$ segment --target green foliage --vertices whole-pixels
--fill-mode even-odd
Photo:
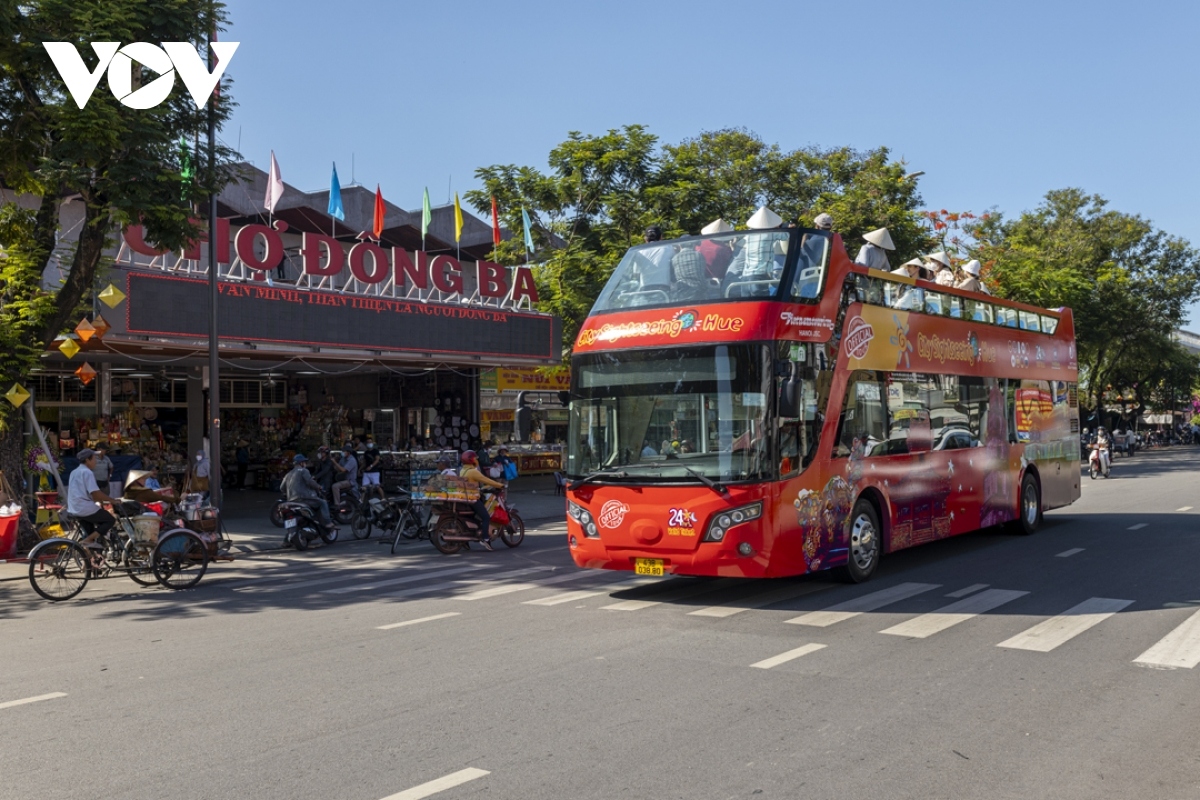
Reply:
[[[1082,383],[1087,399],[1102,405],[1104,388],[1113,383],[1119,390],[1151,378],[1127,366],[1148,359],[1161,364],[1175,363],[1169,334],[1181,325],[1187,305],[1200,295],[1200,256],[1184,241],[1156,229],[1143,218],[1110,210],[1103,198],[1073,188],[1048,192],[1042,205],[1010,222],[995,213],[971,226],[976,257],[988,264],[989,281],[1001,296],[1049,308],[1069,306],[1074,314]]]
[[[466,193],[466,201],[483,214],[490,213],[490,197],[496,196],[506,225],[515,235],[499,247],[495,257],[506,264],[524,260],[521,207],[527,208],[532,221],[541,309],[561,315],[564,321],[564,351],[568,351],[591,306],[627,247],[641,242],[644,228],[658,223],[668,238],[695,232],[718,217],[740,226],[764,203],[788,220],[809,226],[816,213],[831,213],[853,256],[862,233],[886,225],[897,247],[894,259],[905,260],[924,250],[931,240],[914,208],[921,202],[914,181],[905,179],[904,164],[890,160],[886,147],[864,153],[845,148],[826,150],[810,148],[786,152],[741,128],[706,132],[675,145],[663,145],[642,126],[632,125],[596,136],[573,132],[549,153],[549,173],[514,165],[493,165],[476,171],[485,189]]]

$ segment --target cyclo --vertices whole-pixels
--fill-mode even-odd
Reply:
[[[131,500],[119,500],[111,506],[117,521],[113,528],[93,543],[83,545],[84,532],[64,511],[61,515],[64,527],[73,529],[69,535],[45,539],[29,552],[29,579],[35,591],[44,598],[53,601],[69,600],[79,594],[91,580],[124,574],[140,585],[149,586],[157,582],[167,588],[178,590],[194,587],[206,572],[209,560],[208,549],[200,534],[181,526],[159,533],[164,518],[146,514],[145,505]]]
[[[412,494],[413,504],[429,506],[427,527],[430,532],[430,541],[440,553],[453,554],[469,547],[470,542],[478,542],[478,522],[471,504],[481,498],[481,490],[478,484],[460,477],[441,475],[433,475]],[[488,490],[486,502],[490,515],[492,530],[490,541],[498,538],[511,548],[521,545],[525,534],[525,526],[516,508],[506,502],[506,489]]]

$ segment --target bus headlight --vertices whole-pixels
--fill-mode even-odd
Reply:
[[[585,536],[589,538],[598,538],[599,534],[598,529],[589,511],[578,505],[572,502],[568,501],[568,514],[569,518],[577,522],[584,530]]]
[[[762,502],[757,502],[752,504],[727,511],[715,516],[710,522],[703,541],[710,542],[721,542],[730,528],[760,518],[762,511]]]

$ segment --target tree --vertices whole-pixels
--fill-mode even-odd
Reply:
[[[915,209],[920,202],[914,181],[906,179],[903,163],[891,161],[886,147],[864,153],[846,148],[827,150],[811,148],[786,152],[741,128],[707,132],[678,144],[659,147],[657,138],[637,124],[596,136],[573,132],[549,154],[550,173],[514,165],[488,166],[476,171],[485,189],[466,193],[467,201],[483,214],[490,211],[491,197],[496,196],[510,230],[522,231],[521,208],[526,208],[531,218],[541,307],[564,318],[564,352],[569,353],[581,324],[627,247],[640,242],[643,231],[651,224],[661,225],[667,238],[695,232],[719,216],[738,226],[765,203],[787,220],[809,225],[817,212],[831,213],[850,247],[864,232],[886,225],[898,247],[894,257],[905,260],[923,249],[930,240]],[[498,247],[497,259],[513,262],[525,257],[522,237],[517,236]]]
[[[1070,306],[1074,315],[1083,402],[1103,412],[1104,389],[1111,384],[1120,390],[1119,366],[1140,350],[1155,359],[1167,356],[1163,344],[1182,323],[1187,305],[1200,294],[1200,258],[1186,241],[1153,228],[1146,219],[1108,209],[1105,199],[1072,188],[1048,192],[1041,206],[1009,222],[996,212],[967,227],[975,240],[975,256],[990,265],[989,281],[1000,296],[1048,308]]]
[[[0,209],[0,241],[8,254],[0,269],[0,388],[26,375],[53,340],[76,321],[90,303],[113,227],[141,221],[150,239],[175,250],[197,237],[191,201],[182,183],[183,141],[190,142],[206,126],[208,109],[197,109],[189,93],[177,86],[165,103],[148,110],[129,109],[100,86],[81,110],[71,98],[41,42],[58,41],[74,43],[90,70],[96,69],[90,41],[190,42],[202,53],[211,31],[222,27],[226,19],[223,3],[213,0],[158,0],[152,7],[139,0],[0,0],[0,186],[33,201],[34,209],[7,202]],[[60,205],[65,201],[82,203],[83,221],[71,252],[58,254],[69,266],[62,284],[51,292],[42,291],[42,277],[57,247]],[[5,402],[0,405],[0,468],[11,475],[20,474],[20,416]],[[229,180],[233,151],[220,146],[215,163],[198,173],[191,189],[201,196],[217,191]],[[216,125],[226,121],[233,108],[226,79],[215,107]],[[139,67],[134,70],[134,88],[155,75]]]

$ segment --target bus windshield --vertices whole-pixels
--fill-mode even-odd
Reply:
[[[722,482],[763,479],[772,475],[770,429],[772,394],[771,353],[763,344],[734,344],[575,355],[566,474],[573,479],[602,471],[641,482],[660,480],[699,480],[697,474]]]
[[[736,232],[653,243],[631,248],[619,263],[593,307],[593,313],[623,309],[746,299],[790,299],[809,303],[818,299],[832,240],[827,233],[797,229],[795,239],[801,242],[792,249],[793,231],[785,230]],[[793,265],[795,278],[783,285],[785,267]],[[790,249],[798,250],[794,260],[788,258]]]

